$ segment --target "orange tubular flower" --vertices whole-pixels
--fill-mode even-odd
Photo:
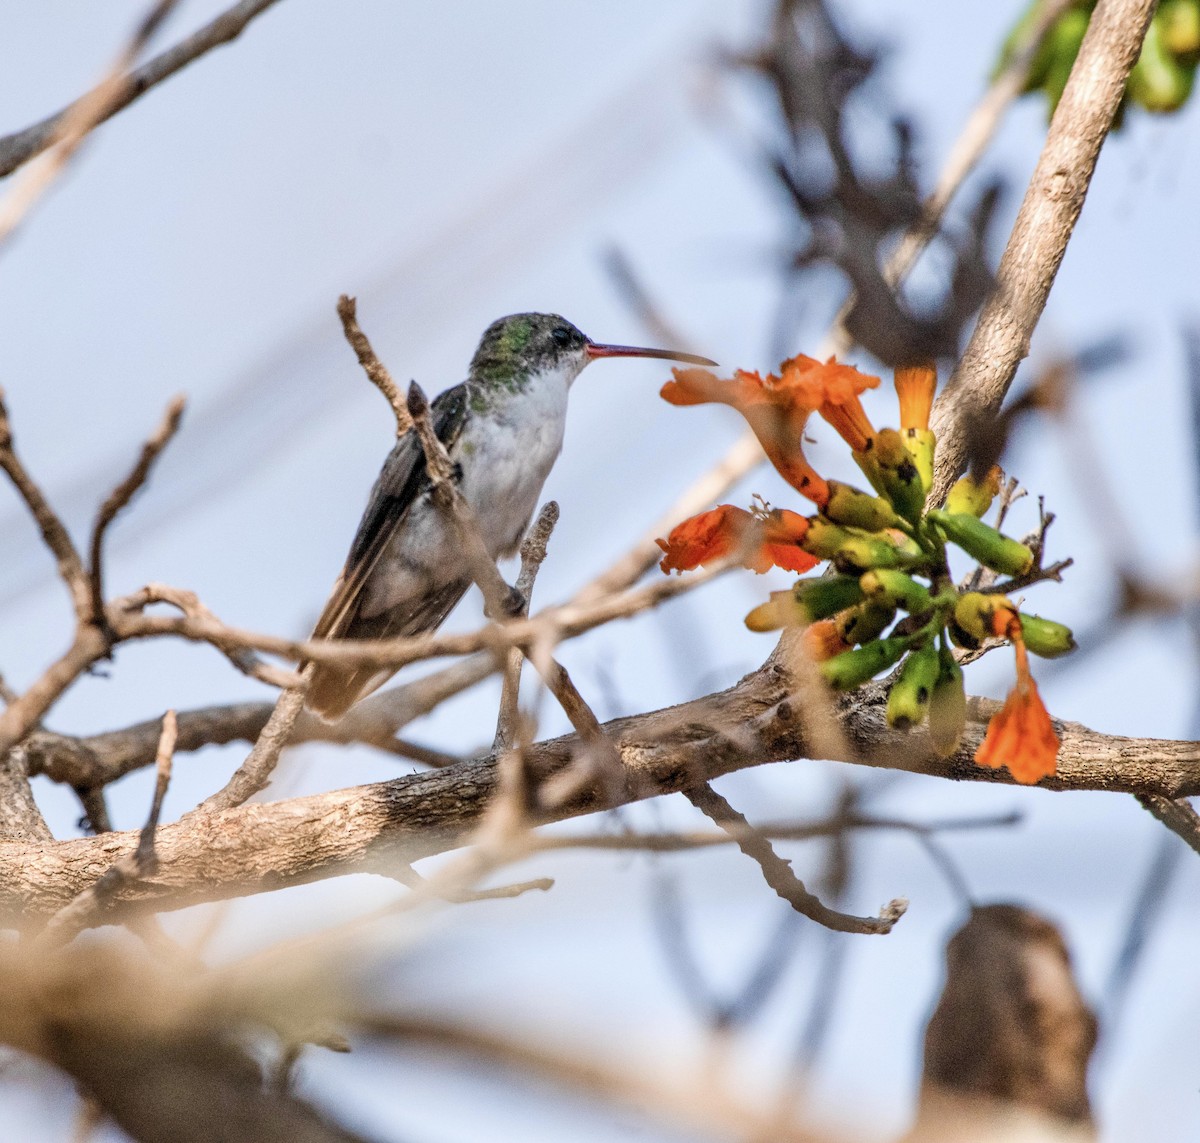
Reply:
[[[1009,694],[1002,709],[991,719],[984,740],[976,751],[975,760],[978,765],[993,768],[1007,767],[1015,780],[1023,784],[1033,784],[1056,773],[1056,760],[1060,742],[1030,672],[1019,620],[1015,611],[998,607],[993,618],[994,634],[1007,636],[1012,642],[1016,653],[1017,683]]]
[[[868,389],[878,387],[881,380],[877,377],[862,373],[855,367],[839,363],[832,357],[824,364],[802,354],[784,363],[782,370],[785,380],[794,375],[796,384],[804,382],[818,389],[820,396],[816,405],[821,415],[843,438],[855,452],[862,452],[874,436],[875,431],[861,404],[860,395]]]
[[[894,375],[894,381],[899,403],[901,428],[928,431],[930,414],[937,382],[936,368],[932,362],[922,362],[917,364],[896,367]]]
[[[674,406],[721,403],[731,406],[744,416],[773,465],[790,485],[820,507],[828,502],[829,491],[826,482],[808,463],[802,452],[803,433],[808,417],[820,406],[820,397],[808,387],[789,386],[783,379],[769,374],[765,379],[756,373],[737,371],[731,380],[721,380],[705,369],[673,369],[674,379],[662,387],[661,396]]]
[[[665,554],[659,566],[663,572],[690,570],[717,561],[737,552],[750,543],[742,555],[742,564],[760,575],[774,566],[799,573],[813,568],[819,561],[798,546],[808,530],[809,521],[804,517],[786,510],[775,510],[758,517],[733,505],[721,505],[715,509],[687,519],[673,529],[666,540],[655,540]]]

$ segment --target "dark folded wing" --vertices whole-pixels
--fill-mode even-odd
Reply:
[[[389,455],[374,486],[342,572],[313,632],[314,637],[345,637],[356,616],[364,585],[412,506],[429,485],[423,451],[415,432],[410,430],[399,439]],[[461,434],[467,406],[465,385],[459,385],[440,394],[431,404],[432,427],[448,450]]]

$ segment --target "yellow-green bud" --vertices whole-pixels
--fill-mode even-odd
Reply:
[[[1077,648],[1071,630],[1061,623],[1021,612],[1019,616],[1023,640],[1029,651],[1042,657],[1052,658],[1067,654]]]
[[[956,750],[961,740],[966,718],[966,698],[962,670],[947,647],[939,652],[938,673],[931,695],[928,710],[929,733],[935,749],[944,758]]]
[[[939,671],[939,657],[937,648],[932,642],[908,655],[889,693],[886,714],[888,724],[899,729],[907,729],[919,724],[924,718]]]
[[[829,500],[821,511],[827,518],[836,523],[863,529],[869,532],[876,532],[896,525],[897,517],[890,504],[881,497],[874,496],[841,482],[830,480],[829,485]]]
[[[975,647],[979,641],[996,634],[994,617],[998,609],[1007,611],[1010,615],[1016,613],[1012,603],[1002,596],[976,592],[968,592],[960,595],[956,601],[953,616],[955,623],[975,641]]]
[[[806,625],[816,620],[831,616],[862,601],[864,596],[857,578],[852,576],[833,576],[798,580],[790,590],[771,593],[769,601],[753,609],[745,618],[746,626],[757,632],[764,632],[790,625]]]
[[[860,584],[868,599],[883,599],[911,613],[923,613],[933,605],[930,591],[902,571],[891,569],[873,569],[860,577]]]
[[[1154,19],[1160,26],[1164,46],[1169,53],[1185,63],[1194,63],[1200,54],[1200,0],[1161,0]]]
[[[1155,18],[1148,27],[1140,55],[1130,74],[1127,89],[1130,97],[1151,112],[1171,112],[1182,106],[1190,94],[1194,83],[1195,65],[1180,62],[1167,48],[1164,42],[1161,22]]]
[[[994,465],[981,480],[977,481],[969,474],[961,478],[953,485],[948,494],[945,506],[946,511],[953,514],[965,513],[980,518],[987,512],[1000,488],[1003,474],[998,466]]]
[[[936,438],[933,432],[927,429],[910,428],[903,431],[904,443],[917,469],[923,494],[927,495],[933,481]]]
[[[883,493],[902,516],[913,522],[919,521],[924,508],[926,495],[920,474],[900,432],[889,427],[879,431],[875,436],[872,450],[878,469],[878,477]]]
[[[837,620],[839,633],[846,644],[864,644],[877,640],[891,624],[896,614],[896,606],[885,601],[868,600],[846,611],[843,617]]]
[[[926,516],[949,539],[982,564],[1002,574],[1019,575],[1028,571],[1033,565],[1033,552],[1025,545],[1004,535],[971,515],[934,509]]]
[[[804,550],[820,558],[832,560],[840,572],[860,574],[872,567],[901,567],[910,565],[915,557],[902,550],[888,538],[833,523],[821,517],[816,517],[812,522],[801,544]]]
[[[909,644],[908,637],[901,636],[878,640],[842,653],[819,664],[821,672],[831,687],[838,690],[847,690],[855,688],[896,663],[903,655]]]

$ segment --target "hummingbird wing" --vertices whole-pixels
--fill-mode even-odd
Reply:
[[[371,617],[359,615],[364,588],[392,539],[403,526],[413,504],[430,486],[422,447],[414,431],[408,431],[394,445],[373,488],[344,567],[313,632],[313,638],[381,638],[436,629],[465,592],[470,579],[457,580],[401,606]],[[327,718],[337,718],[354,703],[371,682],[377,685],[390,675],[369,667],[341,669],[331,666],[317,666],[306,697],[307,706]],[[449,451],[462,431],[467,408],[466,386],[461,384],[440,394],[431,405],[431,421],[436,434]]]

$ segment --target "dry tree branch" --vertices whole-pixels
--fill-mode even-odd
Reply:
[[[561,513],[557,502],[549,501],[541,510],[537,519],[522,543],[520,552],[521,564],[516,587],[523,601],[517,617],[527,617],[533,589],[540,568],[546,557],[549,539]],[[493,746],[494,752],[511,748],[516,740],[520,715],[519,700],[521,670],[524,656],[519,648],[510,648],[506,654],[503,672],[502,691]]]
[[[827,907],[805,887],[792,868],[790,862],[780,857],[763,834],[753,829],[742,814],[735,810],[725,798],[705,784],[683,790],[688,800],[716,824],[727,831],[742,852],[758,864],[769,887],[799,913],[834,931],[867,935],[888,934],[907,909],[907,900],[895,899],[883,908],[877,918],[853,916]]]
[[[493,619],[510,617],[518,613],[523,605],[515,590],[504,581],[486,547],[473,512],[460,491],[454,478],[453,465],[445,448],[433,429],[428,402],[421,387],[415,381],[410,384],[407,397],[407,408],[424,453],[434,501],[456,531],[461,547],[462,563],[484,596],[486,614]]]
[[[104,617],[103,568],[102,564],[104,539],[108,528],[119,514],[126,508],[138,490],[146,483],[154,463],[178,430],[186,402],[184,396],[178,395],[170,402],[160,426],[143,446],[141,454],[127,477],[112,492],[99,509],[93,528],[89,550],[89,573],[91,592],[91,620],[102,624]]]
[[[436,771],[409,775],[387,782],[213,813],[195,813],[160,828],[155,841],[159,864],[154,879],[131,883],[117,896],[133,904],[162,909],[253,893],[354,872],[384,872],[460,845],[478,825],[496,790],[498,758],[494,755]],[[799,708],[790,674],[775,662],[749,675],[733,688],[675,707],[608,722],[603,731],[619,752],[626,779],[619,792],[621,803],[686,789],[740,769],[810,756],[806,712]],[[1176,798],[1200,794],[1200,743],[1114,737],[1061,721],[1055,726],[1062,739],[1057,775],[1040,783],[1045,789],[1106,791]],[[839,699],[839,712],[849,743],[837,760],[955,780],[1013,783],[1007,771],[978,768],[972,758],[997,703],[972,699],[964,742],[951,758],[937,757],[923,733],[894,731],[885,724],[886,687],[875,682]],[[0,841],[0,917],[31,921],[51,915],[95,880],[97,868],[106,868],[136,846],[137,834],[116,833],[44,844]],[[530,780],[541,785],[572,765],[582,744],[576,735],[533,744],[524,754]],[[535,808],[537,822],[557,821],[611,807],[607,787],[582,790],[567,804]]]
[[[1137,801],[1160,822],[1179,837],[1195,852],[1200,853],[1200,816],[1187,800],[1180,798],[1175,799],[1154,794],[1137,794]]]
[[[404,395],[385,366],[379,359],[357,320],[357,299],[344,294],[338,298],[337,313],[342,323],[344,336],[356,355],[358,361],[368,378],[381,392],[391,407],[396,420],[396,434],[399,438],[412,427],[412,419],[409,413]]]
[[[121,890],[136,880],[153,873],[157,865],[155,839],[170,778],[177,735],[175,711],[168,710],[164,716],[156,756],[157,775],[151,807],[135,848],[114,862],[107,871],[50,918],[36,941],[44,949],[67,943],[80,932],[95,923]]]
[[[90,131],[113,112],[128,87],[129,79],[126,73],[147,43],[177,4],[179,0],[158,0],[141,21],[105,76],[93,89],[75,102],[59,116],[47,142],[49,152],[41,162],[25,171],[13,184],[0,204],[0,246],[9,237],[36,201],[58,176]]]
[[[1084,202],[1099,153],[1111,126],[1155,6],[1155,0],[1100,0],[1096,6],[999,265],[996,288],[982,312],[952,379],[935,406],[932,426],[938,438],[937,470],[929,501],[939,504],[968,463],[971,436],[994,419],[1029,345]]]
[[[15,452],[10,420],[4,398],[4,392],[0,388],[0,466],[8,476],[41,532],[44,541],[57,563],[59,574],[70,594],[77,619],[85,622],[90,616],[91,590],[89,580],[81,559],[66,528]]]
[[[124,77],[118,90],[113,92],[111,102],[103,108],[93,127],[121,111],[154,87],[212,49],[235,40],[252,20],[274,4],[278,0],[242,0],[171,48],[150,60]],[[0,138],[0,177],[6,176],[56,143],[62,136],[69,118],[80,113],[80,107],[95,93],[89,93],[59,112],[18,132]]]
[[[232,809],[245,803],[251,797],[267,786],[283,750],[291,740],[293,727],[303,709],[305,693],[304,681],[311,672],[310,667],[305,669],[301,684],[284,690],[277,701],[269,719],[255,740],[251,751],[223,787],[199,804],[190,814]]]

